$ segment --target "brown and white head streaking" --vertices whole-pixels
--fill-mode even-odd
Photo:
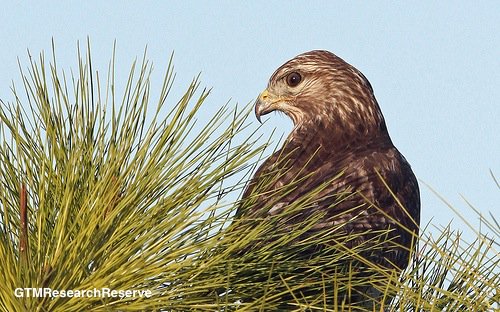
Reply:
[[[379,107],[375,99],[371,85],[363,74],[340,58],[330,52],[322,50],[316,50],[298,55],[278,68],[271,77],[267,87],[259,96],[255,104],[255,110],[256,118],[260,121],[262,116],[273,111],[281,111],[291,118],[295,126],[299,126],[305,123],[315,123],[319,126],[324,127],[334,126],[339,130],[367,134],[378,129],[385,130],[385,123]]]

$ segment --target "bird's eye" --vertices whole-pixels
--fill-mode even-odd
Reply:
[[[301,82],[302,78],[300,74],[296,72],[291,72],[293,73],[288,74],[286,78],[286,80],[287,84],[291,87],[295,87],[296,86]]]

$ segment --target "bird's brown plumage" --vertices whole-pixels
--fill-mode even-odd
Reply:
[[[371,260],[389,268],[400,270],[407,267],[414,233],[418,232],[420,205],[418,184],[409,164],[394,146],[389,136],[386,125],[370,84],[363,74],[340,58],[330,52],[316,50],[299,55],[278,68],[271,77],[265,91],[261,93],[255,104],[255,112],[258,119],[263,115],[273,111],[281,111],[292,119],[294,127],[283,146],[261,165],[243,195],[243,202],[237,213],[238,218],[257,216],[275,215],[287,209],[290,204],[305,196],[326,181],[332,181],[313,196],[314,206],[300,216],[304,220],[319,211],[325,214],[314,227],[317,232],[341,224],[346,233],[367,232],[388,229],[395,229],[390,234],[396,245],[388,245],[377,254],[369,256]],[[272,183],[260,183],[264,177],[275,177]],[[295,184],[284,194],[279,191],[285,186]],[[339,194],[351,194],[339,202]]]

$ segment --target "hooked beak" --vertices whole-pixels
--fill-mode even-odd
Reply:
[[[261,117],[262,116],[271,112],[277,109],[277,108],[276,104],[280,101],[276,97],[269,93],[267,89],[260,94],[255,103],[255,113],[257,120],[262,124]]]

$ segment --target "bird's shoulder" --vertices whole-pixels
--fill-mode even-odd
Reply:
[[[254,209],[260,209],[264,205],[271,202],[288,203],[296,200],[312,192],[317,191],[315,197],[319,200],[326,197],[330,201],[334,200],[331,195],[348,191],[360,193],[365,197],[374,200],[386,202],[391,200],[393,193],[398,194],[404,192],[411,193],[417,187],[416,180],[407,161],[392,144],[370,144],[366,145],[359,145],[330,153],[321,150],[313,151],[298,147],[283,148],[272,155],[260,166],[244,193],[242,199],[251,199]],[[409,193],[401,195],[409,198]],[[288,190],[283,189],[290,185]]]

